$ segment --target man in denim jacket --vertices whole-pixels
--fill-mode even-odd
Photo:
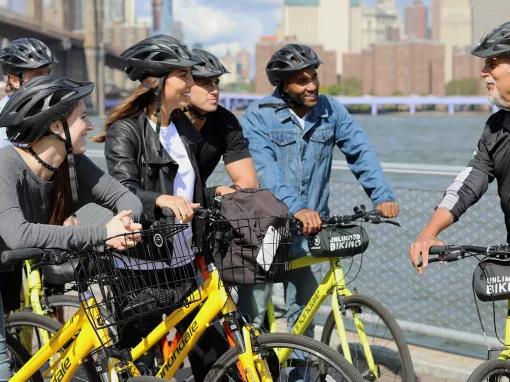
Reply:
[[[249,144],[249,149],[254,161],[261,186],[269,189],[288,206],[290,214],[302,222],[304,234],[310,235],[321,229],[321,216],[328,216],[329,183],[334,145],[338,146],[345,156],[351,170],[373,202],[375,207],[384,217],[395,217],[400,209],[395,202],[395,196],[385,179],[378,159],[364,132],[354,121],[343,105],[333,98],[318,94],[319,84],[316,69],[322,63],[315,52],[308,45],[288,44],[273,54],[266,67],[269,80],[276,88],[272,95],[251,104],[242,119],[243,133]],[[292,325],[317,286],[313,268],[305,268],[293,272],[285,291],[288,323]],[[269,287],[251,287],[255,299],[248,299],[245,292],[239,302],[242,310],[251,316],[254,324],[261,325],[266,305],[265,299],[269,291]],[[304,255],[308,252],[306,239],[297,244],[297,256]],[[312,324],[307,333],[313,336]]]

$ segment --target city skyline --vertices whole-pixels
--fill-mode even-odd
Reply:
[[[216,0],[213,4],[206,0],[174,0],[174,18],[182,23],[185,41],[191,45],[199,43],[207,49],[219,56],[227,55],[227,50],[234,52],[244,49],[254,54],[255,46],[261,35],[275,35],[282,21],[282,12],[284,0],[238,0],[234,2],[229,0]],[[137,0],[137,14],[142,17],[147,17],[151,15],[151,1],[143,0]],[[403,21],[406,6],[412,4],[415,0],[396,0],[399,15]],[[363,4],[370,6],[375,4],[376,0],[360,0]],[[424,5],[429,9],[431,0],[423,0]],[[215,22],[205,22],[211,19]],[[428,19],[430,25],[430,14]],[[238,33],[242,30],[242,34]]]

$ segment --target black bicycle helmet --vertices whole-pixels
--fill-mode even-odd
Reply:
[[[493,30],[487,33],[472,50],[471,54],[482,58],[486,58],[493,57],[505,54],[510,54],[510,22],[507,22],[500,25]]]
[[[176,68],[191,67],[201,62],[193,56],[192,51],[184,44],[178,40],[170,36],[160,34],[158,35],[149,37],[137,43],[126,50],[121,54],[121,58],[127,62],[124,70],[132,81],[140,80],[141,81],[148,76],[163,77]]]
[[[287,44],[272,55],[266,66],[266,73],[270,82],[273,86],[277,86],[285,79],[293,73],[310,67],[317,68],[322,62],[314,50],[308,46],[299,44]]]
[[[192,76],[206,78],[220,76],[229,72],[222,63],[219,58],[207,51],[199,48],[194,48],[192,51],[195,56],[203,62],[193,66],[192,69]]]
[[[59,62],[45,43],[35,38],[20,38],[10,42],[5,48],[0,51],[0,63],[5,74],[22,72],[26,70],[38,68],[56,63]]]
[[[62,76],[52,75],[44,75],[36,77],[22,85],[10,98],[0,114],[0,126],[5,126],[9,140],[13,142],[28,144],[34,143],[46,134],[52,122],[66,118],[74,104],[91,93],[94,87],[93,82],[80,82]]]

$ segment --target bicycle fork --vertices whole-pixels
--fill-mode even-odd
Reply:
[[[335,286],[332,290],[332,308],[338,335],[344,357],[353,365],[352,355],[350,348],[344,321],[344,317],[346,317],[347,311],[345,301],[345,297],[353,295],[346,287],[344,274],[340,259],[335,259],[330,261],[330,265],[333,273]],[[361,317],[361,311],[357,311],[355,308],[351,308],[351,312],[354,326],[359,338],[359,343],[367,364],[368,369],[374,380],[380,376],[380,371],[374,359]]]
[[[240,329],[239,324],[235,317],[235,313],[227,313],[225,316],[224,327],[228,342],[231,347],[236,346],[240,349],[239,360],[237,363],[237,369],[243,381],[254,382],[258,381],[265,382],[272,381],[272,377],[266,360],[263,358],[257,342],[256,337],[259,333],[253,326],[246,324]]]
[[[353,364],[352,356],[344,321],[347,312],[345,306],[344,295],[339,293],[337,289],[333,289],[332,305],[336,328],[344,357],[352,364]],[[366,361],[369,372],[374,378],[378,378],[380,373],[377,365],[375,362],[360,314],[360,312],[353,308],[351,310],[354,326],[358,335],[361,348]]]

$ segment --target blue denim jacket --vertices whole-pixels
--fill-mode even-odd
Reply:
[[[332,97],[320,95],[317,105],[307,114],[303,130],[288,108],[279,110],[273,107],[258,107],[262,104],[285,102],[274,94],[252,103],[242,118],[243,133],[249,144],[249,149],[254,160],[261,187],[269,188],[275,195],[287,205],[292,215],[301,209],[308,208],[319,212],[321,216],[328,216],[329,183],[334,145],[338,146],[345,156],[351,170],[375,205],[385,201],[395,201],[395,196],[385,179],[378,159],[363,130],[355,123],[345,107]]]

